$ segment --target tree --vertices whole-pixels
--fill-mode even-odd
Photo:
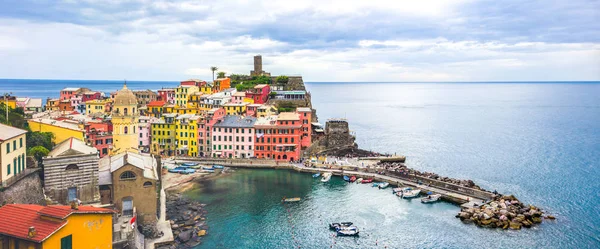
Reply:
[[[215,66],[211,66],[210,69],[212,71],[213,77],[213,83],[215,78],[214,75],[215,77],[215,71],[219,70],[217,69],[219,68]]]
[[[217,78],[225,78],[225,72],[221,71],[217,73]]]
[[[276,92],[270,92],[269,94],[269,98],[272,99],[274,99],[276,95]]]
[[[32,148],[27,152],[28,154],[29,155],[34,156],[34,157],[40,164],[42,161],[43,157],[47,156],[49,154],[49,150],[42,146],[36,146]]]
[[[35,132],[29,131],[26,135],[26,146],[27,148],[31,148],[39,146],[41,146],[47,149],[47,150],[51,150],[53,147],[52,139],[54,138],[54,134],[50,132]]]
[[[289,79],[289,77],[284,75],[280,75],[282,76],[278,76],[276,79],[276,82],[281,83],[288,83]]]

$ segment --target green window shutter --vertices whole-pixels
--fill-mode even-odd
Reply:
[[[61,238],[61,249],[72,249],[72,235],[68,235],[68,236]]]

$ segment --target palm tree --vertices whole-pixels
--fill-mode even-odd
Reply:
[[[213,83],[214,81],[215,71],[219,70],[217,69],[219,68],[215,66],[211,66],[210,69],[212,71],[213,75]]]
[[[217,73],[217,78],[225,78],[225,75],[226,73],[222,71]]]

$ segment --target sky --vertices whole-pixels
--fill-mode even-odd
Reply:
[[[275,75],[302,75],[305,81],[359,81],[556,81],[600,80],[600,0],[497,1],[445,0],[360,0],[246,1],[82,0],[43,1],[39,0],[0,0],[0,78],[130,80],[181,80],[191,78],[212,80],[211,65],[227,73],[248,74],[252,67],[253,55],[263,55],[263,69]]]

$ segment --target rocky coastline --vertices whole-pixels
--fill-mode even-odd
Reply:
[[[167,220],[170,220],[174,238],[175,238],[175,243],[167,246],[157,247],[160,249],[183,249],[192,248],[200,244],[203,236],[207,235],[208,226],[206,223],[206,216],[207,212],[205,209],[206,204],[204,204],[184,198],[180,193],[170,193],[166,200],[167,212]]]
[[[542,218],[552,220],[556,218],[551,215],[544,215],[545,212],[539,208],[532,205],[524,204],[515,197],[511,195],[505,196],[498,194],[492,200],[481,205],[476,204],[472,207],[465,207],[455,216],[465,223],[472,223],[480,227],[519,230],[523,227],[530,228],[538,224],[542,223]]]

